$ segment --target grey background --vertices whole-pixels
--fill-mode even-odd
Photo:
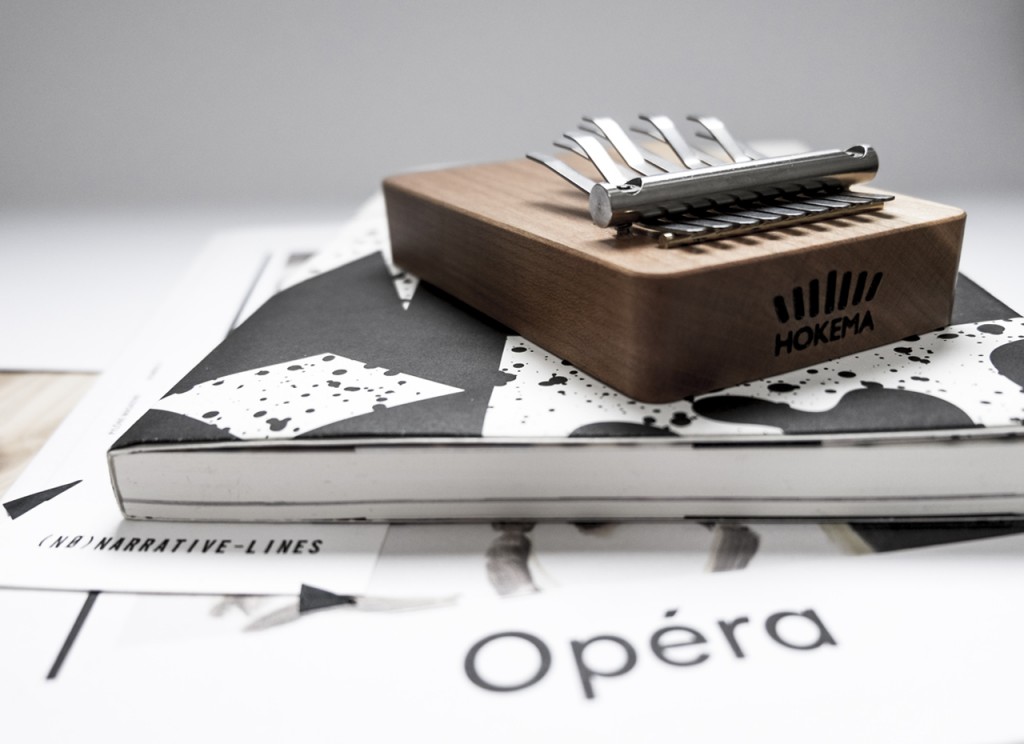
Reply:
[[[424,164],[505,159],[543,148],[582,113],[603,113],[626,119],[638,112],[717,114],[744,138],[797,138],[816,148],[872,143],[881,154],[880,186],[922,196],[963,191],[1020,189],[1024,100],[1024,3],[1018,2],[617,2],[242,2],[0,1],[0,206],[58,208],[276,205],[322,207],[361,201],[385,175]]]

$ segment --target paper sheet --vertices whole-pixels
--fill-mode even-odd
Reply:
[[[660,585],[555,590],[523,597],[466,601],[459,606],[404,613],[370,613],[348,606],[315,611],[263,631],[239,632],[245,610],[208,598],[101,596],[58,680],[23,685],[13,725],[33,721],[47,709],[63,711],[46,732],[71,736],[116,722],[122,728],[145,726],[147,740],[170,742],[193,736],[303,740],[329,730],[350,739],[438,738],[448,741],[636,740],[944,743],[1018,740],[1023,733],[1013,672],[1024,660],[1024,639],[1017,630],[1024,601],[1013,590],[1024,564],[1024,538],[1018,536],[910,552],[666,580]]]
[[[53,371],[102,371],[108,368],[149,320],[152,302],[170,293],[214,234],[235,229],[240,225],[266,225],[259,230],[268,235],[280,230],[266,211],[132,211],[120,212],[20,211],[6,209],[0,216],[0,317],[6,319],[0,327],[0,370]],[[335,234],[349,209],[341,209],[337,214],[291,213],[276,215],[276,222],[286,222],[291,236],[317,245]]]
[[[106,450],[126,427],[150,407],[248,312],[278,288],[291,257],[316,251],[306,231],[239,231],[223,235],[206,251],[162,309],[148,306],[133,309],[137,314],[154,316],[152,322],[68,418],[2,500],[5,513],[0,514],[0,586],[154,592],[265,593],[292,592],[305,580],[338,591],[360,591],[365,587],[386,529],[379,525],[192,525],[125,521],[118,510],[106,470]]]
[[[450,741],[682,739],[695,742],[731,740],[957,742],[1020,740],[1022,733],[1011,674],[1024,658],[1017,594],[1024,537],[1011,537],[852,559],[858,553],[1010,532],[1020,526],[1001,523],[900,531],[811,524],[426,525],[383,528],[318,525],[162,525],[121,522],[105,479],[102,451],[121,428],[173,383],[192,360],[276,287],[294,240],[249,234],[228,269],[222,258],[200,266],[188,283],[193,304],[224,319],[225,328],[212,328],[176,311],[169,325],[182,333],[105,379],[3,501],[82,480],[15,518],[0,513],[0,585],[139,591],[143,594],[0,590],[5,673],[0,676],[1,726],[16,739],[130,738],[179,742],[183,739],[323,737],[325,731],[356,739],[430,736]],[[358,610],[363,597],[434,601],[438,606],[398,614]],[[299,583],[326,597],[325,609],[300,613]],[[337,245],[320,260],[349,260]]]

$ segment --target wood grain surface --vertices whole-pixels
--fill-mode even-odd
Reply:
[[[965,217],[962,210],[900,195],[880,211],[705,243],[691,248],[662,249],[646,238],[621,238],[589,222],[584,195],[534,163],[524,160],[396,176],[384,182],[393,254],[397,263],[602,381],[640,401],[665,402],[815,364],[945,326],[950,317]],[[868,308],[863,304],[844,313],[845,300],[861,298],[851,287],[877,277],[882,282],[876,298],[871,291],[870,327],[862,333]],[[826,311],[826,286],[843,299]],[[820,297],[822,305],[804,308],[802,297]],[[780,309],[786,301],[794,305],[787,314]]]
[[[38,373],[0,372],[0,494],[5,493],[38,450],[95,381],[97,375],[80,373]]]

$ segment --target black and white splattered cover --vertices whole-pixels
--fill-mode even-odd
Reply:
[[[111,464],[134,453],[169,451],[289,451],[353,443],[394,446],[393,466],[401,469],[401,454],[410,443],[429,442],[432,447],[617,442],[642,447],[671,440],[701,445],[751,440],[760,444],[825,441],[834,436],[872,441],[896,434],[947,442],[978,430],[1016,432],[1024,419],[1024,319],[965,277],[959,279],[952,326],[945,329],[788,374],[666,404],[645,404],[629,399],[425,283],[397,270],[387,259],[386,226],[380,210],[368,210],[333,249],[310,258],[281,289],[237,328],[121,437],[111,450]],[[128,516],[147,516],[126,508],[128,502],[150,502],[114,470],[115,486]],[[173,467],[190,468],[187,458],[178,458]]]

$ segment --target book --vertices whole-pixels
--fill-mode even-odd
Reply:
[[[937,518],[1024,513],[1024,318],[964,276],[959,277],[950,327],[793,372],[670,403],[648,404],[629,399],[390,263],[383,210],[366,210],[346,244],[329,256],[313,256],[283,288],[249,316],[116,441],[107,454],[112,482],[123,513],[130,518],[226,521],[541,519],[602,520],[677,518]]]
[[[214,234],[169,294],[148,306],[139,331],[38,452],[0,501],[0,586],[52,590],[176,593],[287,594],[304,582],[337,592],[358,593],[365,591],[387,532],[385,524],[195,523],[124,519],[111,487],[106,454],[112,444],[236,326],[278,288],[287,266],[303,255],[333,243],[341,225],[293,223],[234,229]],[[18,436],[33,424],[17,406],[7,410],[8,442],[33,443]],[[32,395],[48,392],[41,384]]]

